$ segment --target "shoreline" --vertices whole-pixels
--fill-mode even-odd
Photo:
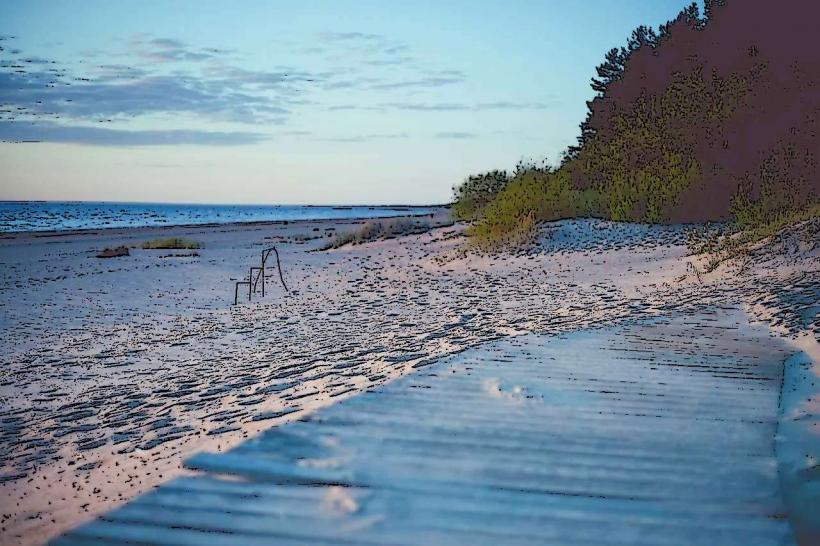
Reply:
[[[393,216],[365,217],[357,217],[333,219],[306,219],[236,222],[216,223],[143,226],[136,226],[66,230],[32,231],[1,232],[0,238],[4,235],[23,236],[29,235],[34,238],[44,238],[70,236],[97,235],[108,233],[112,233],[116,230],[128,231],[132,230],[171,229],[182,228],[186,229],[205,228],[270,226],[294,224],[298,223],[349,222],[376,221],[384,219],[407,218],[414,218],[430,216],[431,212],[413,215],[406,215],[400,214]]]
[[[0,230],[0,239],[7,239],[30,235],[36,237],[57,237],[73,235],[93,234],[110,230],[155,229],[187,228],[206,227],[214,228],[224,226],[243,226],[288,224],[298,222],[349,221],[376,220],[380,219],[427,216],[431,214],[438,214],[451,209],[450,205],[422,205],[374,206],[370,205],[350,206],[304,205],[299,208],[330,208],[334,210],[347,210],[355,208],[366,208],[371,210],[386,209],[395,210],[396,214],[381,216],[361,216],[338,218],[301,218],[286,220],[260,220],[172,224],[164,224],[133,226],[122,226],[70,229],[50,229],[46,230],[4,231]],[[413,209],[424,209],[432,212],[412,213]],[[83,204],[92,203],[83,201],[76,203]],[[116,202],[100,202],[116,204]],[[251,208],[255,205],[246,205]],[[228,205],[232,206],[244,206],[242,205]]]

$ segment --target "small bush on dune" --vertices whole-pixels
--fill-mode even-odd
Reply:
[[[465,181],[453,188],[454,198],[452,212],[454,219],[462,221],[472,221],[483,217],[485,208],[497,198],[511,183],[526,175],[547,175],[553,172],[553,168],[546,159],[539,161],[521,159],[518,163],[512,175],[503,170],[495,170],[484,173],[469,176]]]
[[[495,170],[481,174],[469,176],[464,182],[454,188],[455,200],[453,207],[453,216],[459,220],[472,220],[479,216],[484,207],[490,202],[506,187],[510,180],[506,171]]]
[[[200,242],[182,238],[161,238],[159,239],[155,239],[143,242],[139,247],[143,249],[197,249],[201,248]]]
[[[817,165],[813,155],[806,150],[801,152],[790,145],[784,145],[771,153],[761,164],[757,177],[760,181],[756,192],[753,184],[743,184],[731,201],[730,210],[738,226],[742,228],[761,226],[771,223],[777,223],[779,218],[795,215],[799,216],[806,210],[816,209],[820,201],[817,183]]]
[[[522,171],[512,180],[484,210],[482,218],[467,230],[467,234],[473,237],[474,242],[481,247],[487,248],[525,243],[529,240],[538,222],[554,220],[592,214],[598,208],[598,200],[593,191],[580,191],[573,188],[565,171],[543,171]]]

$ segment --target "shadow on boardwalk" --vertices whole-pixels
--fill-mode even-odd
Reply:
[[[749,327],[743,314],[735,309],[715,309],[642,323],[552,337],[531,335],[501,340],[443,360],[374,390],[340,403],[303,420],[268,431],[224,454],[199,454],[187,463],[201,475],[176,479],[110,513],[57,539],[53,544],[102,544],[130,542],[160,544],[463,544],[467,545],[528,544],[789,544],[794,541],[781,499],[774,448],[784,360],[791,351],[763,328]]]

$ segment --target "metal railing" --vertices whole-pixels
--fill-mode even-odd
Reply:
[[[275,246],[262,250],[261,257],[261,266],[250,266],[248,280],[238,281],[235,284],[235,298],[234,305],[238,305],[239,289],[241,285],[248,285],[248,301],[252,301],[252,294],[256,293],[261,279],[261,296],[265,297],[265,281],[266,263],[272,252],[275,256],[276,260],[276,267],[282,285],[286,292],[289,292],[283,276],[278,251]]]

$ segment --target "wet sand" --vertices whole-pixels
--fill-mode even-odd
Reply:
[[[538,247],[520,255],[484,256],[463,253],[461,226],[324,252],[311,252],[335,232],[353,228],[352,222],[321,222],[117,230],[54,236],[21,235],[1,239],[0,325],[4,332],[0,378],[2,543],[36,544],[183,473],[182,460],[198,450],[223,451],[260,431],[385,382],[440,358],[508,335],[551,333],[669,313],[689,307],[731,302],[743,305],[783,337],[817,334],[817,321],[800,302],[817,296],[819,275],[816,255],[783,264],[763,256],[737,272],[729,266],[699,280],[690,272],[682,228],[634,226],[593,221],[562,222],[547,227]],[[261,249],[272,243],[279,247],[289,294],[284,292],[272,271],[266,297],[233,307],[234,285],[258,259]],[[131,256],[104,260],[93,257],[103,248],[169,236],[184,236],[203,243],[196,256],[166,256],[191,252],[131,249]]]

